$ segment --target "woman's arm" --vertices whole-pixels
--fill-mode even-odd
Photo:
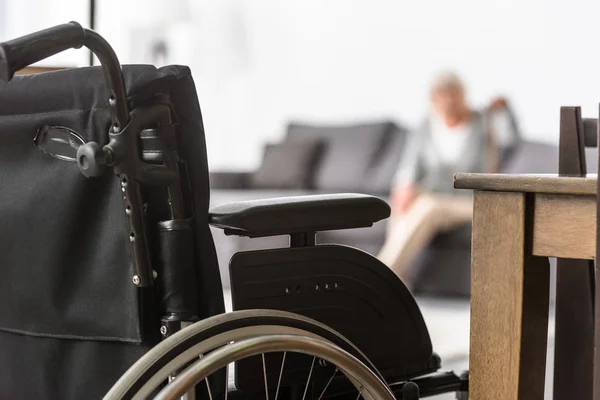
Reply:
[[[507,100],[502,97],[500,97],[493,100],[488,107],[486,111],[490,117],[491,127],[496,143],[500,150],[506,149],[512,147],[520,141],[521,135],[516,118]]]
[[[499,97],[492,101],[486,110],[486,139],[487,143],[486,150],[486,171],[493,173],[498,172],[504,158],[509,150],[519,143],[521,138],[516,119],[505,98]]]
[[[492,130],[493,129],[486,129],[486,158],[485,173],[495,173],[499,172],[501,159],[500,154],[501,152]]]

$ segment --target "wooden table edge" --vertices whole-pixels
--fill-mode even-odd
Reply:
[[[597,175],[588,173],[587,177],[564,177],[553,174],[549,174],[545,175],[541,174],[495,174],[473,173],[458,173],[454,175],[454,187],[457,189],[463,189],[483,191],[517,192],[528,193],[542,193],[561,194],[584,195],[596,195],[597,191]]]

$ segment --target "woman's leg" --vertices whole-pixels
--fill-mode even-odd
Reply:
[[[439,232],[451,229],[472,219],[472,199],[468,197],[443,196],[434,194],[421,194],[415,199],[413,204],[404,214],[394,217],[390,222],[386,241],[378,256],[381,261],[392,269],[409,286],[414,274],[410,267],[415,258],[422,249],[427,246],[433,237]]]

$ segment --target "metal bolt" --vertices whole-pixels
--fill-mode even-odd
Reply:
[[[328,290],[329,290],[329,284],[325,284],[325,289]]]
[[[163,335],[167,335],[168,331],[168,330],[167,326],[162,325],[160,329],[160,333]]]
[[[290,294],[290,289],[288,286],[285,290],[286,295],[287,294]]]
[[[140,277],[138,275],[134,275],[132,279],[132,280],[134,284],[134,285],[139,286],[141,282]]]
[[[315,288],[317,291],[320,290],[320,286],[317,284],[315,287]]]
[[[339,288],[339,286],[338,282],[335,282],[334,284],[334,288],[337,289]]]
[[[130,242],[134,242],[135,241],[135,237],[134,233],[131,233],[129,238]]]
[[[158,276],[158,274],[156,270],[153,270],[152,273],[153,275],[153,279],[156,279]]]

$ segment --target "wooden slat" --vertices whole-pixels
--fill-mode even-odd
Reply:
[[[555,316],[554,374],[553,399],[568,399],[591,400],[593,388],[593,364],[594,352],[592,351],[594,342],[593,299],[593,284],[590,265],[595,263],[589,260],[558,258],[557,263]]]
[[[557,258],[555,321],[554,372],[553,399],[591,399],[593,388],[593,352],[589,350],[593,348],[592,289],[593,261],[569,258]],[[586,177],[585,145],[591,146],[596,136],[596,123],[591,120],[582,120],[580,107],[561,107],[560,118],[559,171],[560,176]],[[553,232],[576,239],[587,233],[584,226],[579,230],[575,221],[568,217],[566,232],[559,228]],[[553,201],[549,201],[547,210],[549,218],[553,207]],[[576,211],[569,206],[568,211]],[[569,250],[577,249],[569,246]]]
[[[581,177],[586,175],[585,150],[584,125],[581,115],[581,107],[561,107],[560,112],[560,129],[559,152],[559,167],[558,171],[561,176],[574,176]]]
[[[544,396],[545,365],[546,355],[549,290],[549,267],[547,258],[527,256],[527,211],[526,194],[517,193],[475,192],[474,205],[472,264],[470,364],[469,400],[542,400]]]
[[[588,174],[586,178],[574,177],[560,177],[554,174],[542,175],[512,174],[489,174],[457,173],[454,178],[454,188],[461,189],[480,190],[510,192],[535,193],[571,194],[590,195],[596,195],[597,177],[595,174]]]
[[[579,259],[595,259],[596,249],[596,200],[594,196],[555,195],[549,194],[536,194],[535,199],[533,237],[533,254],[539,256]],[[587,287],[580,290],[588,290],[591,288]]]

